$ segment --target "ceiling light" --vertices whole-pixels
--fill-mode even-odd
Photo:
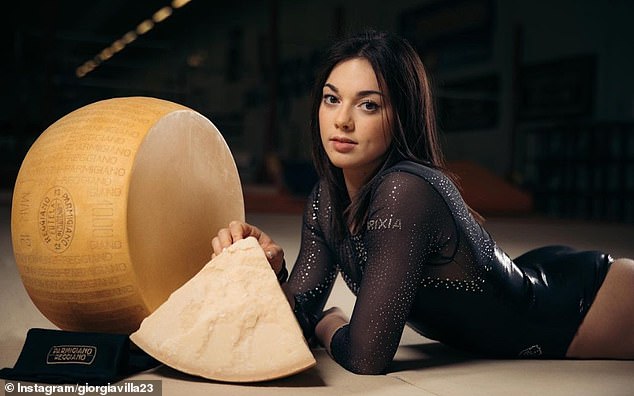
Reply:
[[[160,9],[156,12],[154,13],[152,18],[154,22],[158,23],[163,21],[169,17],[172,13],[172,8],[168,6],[167,6]]]
[[[146,19],[137,26],[136,29],[128,32],[119,39],[115,41],[108,47],[104,49],[97,55],[93,59],[86,62],[81,66],[76,69],[75,74],[80,79],[93,70],[103,62],[111,58],[116,53],[124,49],[125,46],[136,40],[139,36],[144,34],[151,30],[156,24],[163,21],[172,15],[174,9],[181,8],[187,4],[192,0],[172,0],[171,5],[163,7],[154,13],[151,19]]]
[[[171,4],[174,9],[180,8],[190,2],[192,0],[173,0]]]
[[[148,19],[139,24],[136,29],[136,33],[140,35],[142,35],[146,33],[154,27],[154,23],[152,20]]]
[[[134,41],[138,37],[135,31],[129,31],[129,32],[125,34],[122,38],[122,40],[126,45],[129,44]]]

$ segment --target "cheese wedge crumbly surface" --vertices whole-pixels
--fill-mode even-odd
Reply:
[[[270,380],[288,376],[313,367],[316,363],[286,298],[256,238],[249,237],[233,244],[212,260],[197,274],[181,287],[172,293],[168,299],[143,321],[139,329],[129,337],[137,346],[161,362],[182,372],[214,380],[232,382],[252,382]]]

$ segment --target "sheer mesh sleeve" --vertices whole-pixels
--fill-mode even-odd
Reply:
[[[425,180],[405,172],[395,172],[386,174],[373,195],[363,241],[368,254],[350,323],[337,331],[331,342],[331,353],[336,361],[350,371],[361,374],[375,374],[383,372],[394,357],[405,325],[423,275],[423,267],[427,260],[446,248],[455,230],[454,223],[442,197]]]
[[[303,221],[300,251],[288,281],[284,286],[285,292],[294,297],[294,312],[307,340],[314,336],[314,328],[321,317],[323,309],[332,289],[337,273],[332,252],[326,243],[320,222],[328,218],[329,205],[323,199],[321,190],[318,184],[309,198]]]

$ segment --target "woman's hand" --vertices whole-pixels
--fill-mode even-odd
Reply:
[[[273,270],[278,274],[282,268],[284,256],[283,249],[273,241],[270,237],[255,226],[239,221],[232,221],[227,228],[220,229],[217,236],[212,239],[212,243],[213,251],[212,258],[221,253],[223,249],[228,247],[232,244],[237,241],[251,236],[256,238],[264,251],[267,258]]]
[[[322,318],[315,327],[315,335],[319,341],[325,348],[329,355],[330,353],[331,355],[330,346],[332,338],[337,331],[338,330],[349,322],[347,315],[338,307],[333,307],[323,312]]]

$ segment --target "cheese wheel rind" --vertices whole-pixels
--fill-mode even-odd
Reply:
[[[21,165],[13,193],[11,220],[11,231],[14,255],[23,284],[36,307],[53,323],[63,330],[129,333],[137,329],[141,321],[168,297],[170,293],[198,272],[208,262],[211,237],[231,220],[244,219],[243,197],[236,166],[224,139],[210,121],[195,111],[174,102],[148,97],[109,98],[72,111],[48,127],[31,146]],[[150,241],[162,241],[150,250]]]

